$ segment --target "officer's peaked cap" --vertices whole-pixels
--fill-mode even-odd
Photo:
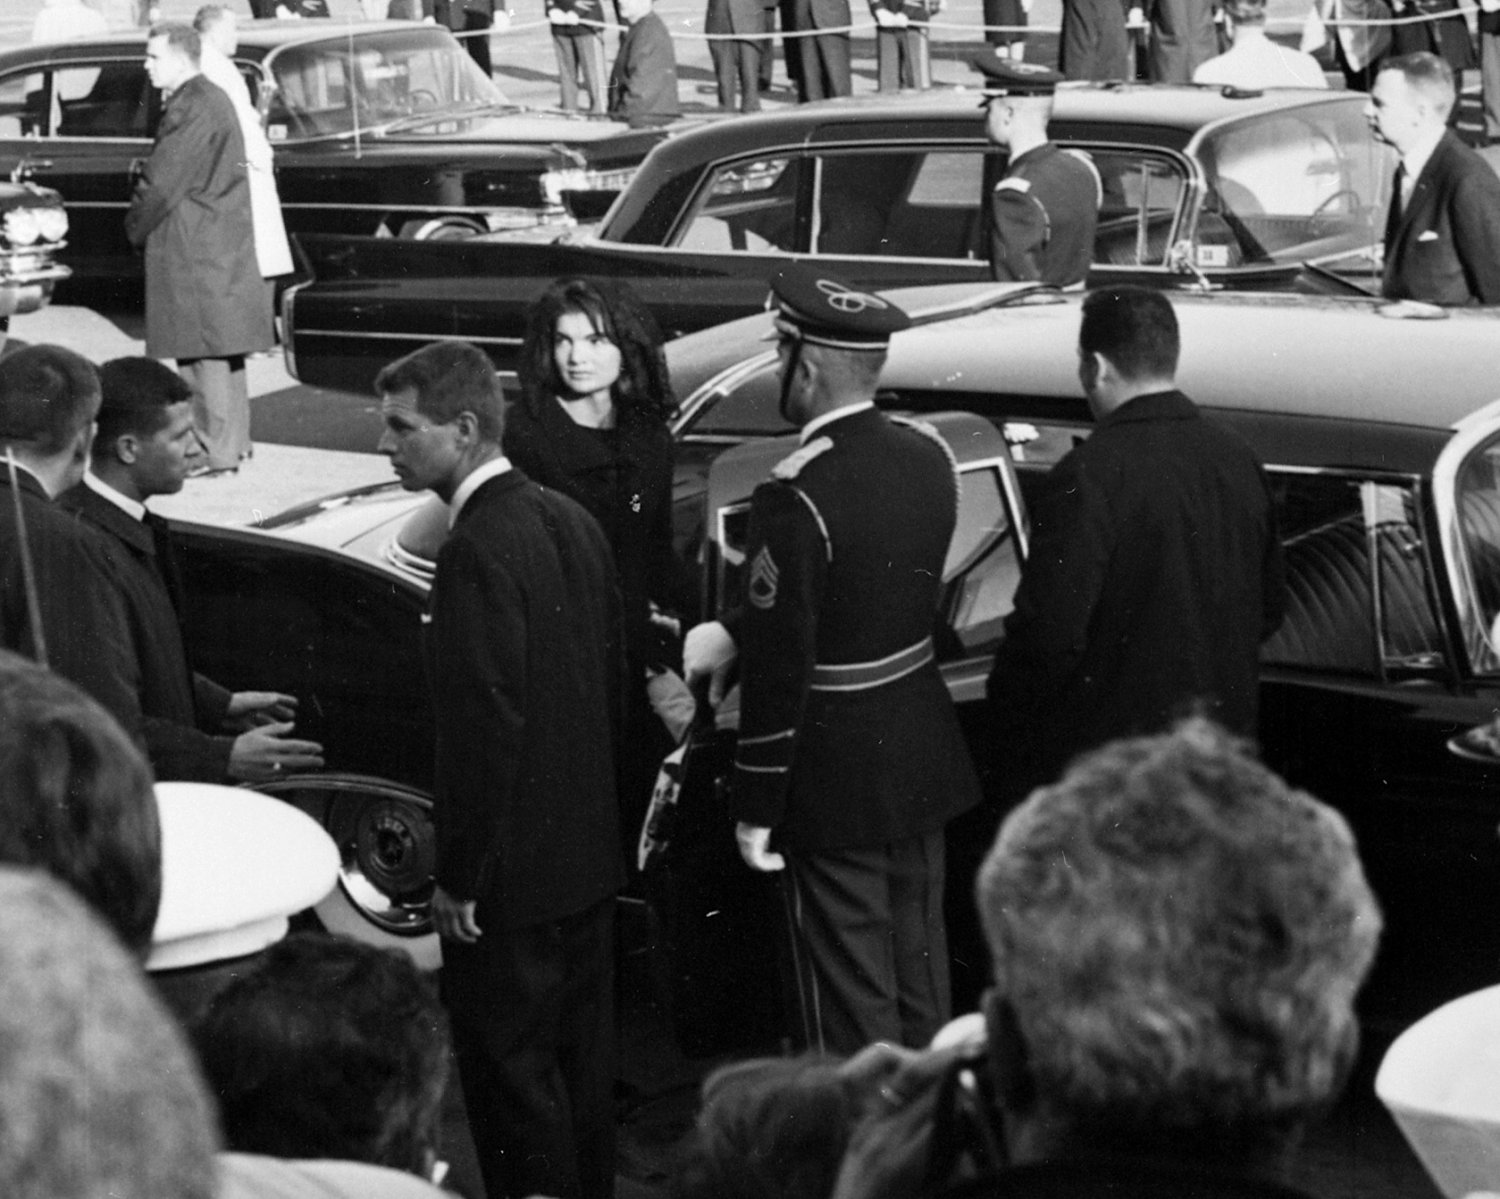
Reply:
[[[982,91],[987,99],[999,97],[1051,96],[1063,78],[1058,72],[1036,63],[1018,62],[998,56],[996,47],[987,47],[970,56],[970,65],[983,76]]]
[[[855,287],[828,273],[801,263],[790,263],[780,269],[770,282],[778,316],[778,328],[809,343],[854,350],[879,350],[887,345],[892,334],[909,327],[912,321],[906,312],[888,300]]]

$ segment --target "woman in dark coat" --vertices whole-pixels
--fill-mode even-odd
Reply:
[[[519,371],[523,396],[507,412],[503,446],[508,457],[534,480],[576,499],[601,524],[614,552],[621,591],[622,636],[626,658],[619,779],[624,835],[633,845],[659,763],[672,744],[647,700],[647,677],[681,662],[678,615],[691,614],[692,590],[689,576],[674,549],[672,518],[673,444],[667,421],[676,411],[658,327],[653,317],[627,285],[605,280],[563,279],[552,284],[531,310]]]

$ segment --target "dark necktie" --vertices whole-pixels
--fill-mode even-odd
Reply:
[[[184,591],[180,567],[169,533],[166,519],[148,510],[143,518],[143,522],[151,534],[157,569],[173,607],[180,615],[183,609]]]

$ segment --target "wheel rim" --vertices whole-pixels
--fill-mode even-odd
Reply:
[[[421,792],[382,780],[347,777],[291,778],[257,788],[293,804],[318,819],[337,845],[340,859],[339,888],[361,917],[384,932],[403,937],[419,937],[433,932],[430,909],[436,856],[435,831],[431,818],[431,799]]]

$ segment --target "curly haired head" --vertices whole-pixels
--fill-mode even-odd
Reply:
[[[588,317],[596,331],[607,337],[621,352],[620,376],[613,389],[613,399],[622,420],[645,418],[660,421],[671,418],[677,410],[664,353],[662,336],[655,318],[628,283],[609,279],[566,278],[553,282],[532,307],[518,371],[522,388],[522,402],[535,413],[543,402],[552,403],[565,391],[552,345],[558,320],[564,313],[577,312]]]
[[[1352,1003],[1375,951],[1382,921],[1346,824],[1334,810],[1283,782],[1216,725],[1194,718],[1165,735],[1115,742],[1079,759],[1056,785],[1038,791],[1006,820],[978,878],[978,900],[994,963],[996,993],[1019,1035],[1036,1100],[1074,1130],[1193,1132],[1220,1146],[1295,1127],[1336,1098],[1354,1058],[1358,1031]]]

